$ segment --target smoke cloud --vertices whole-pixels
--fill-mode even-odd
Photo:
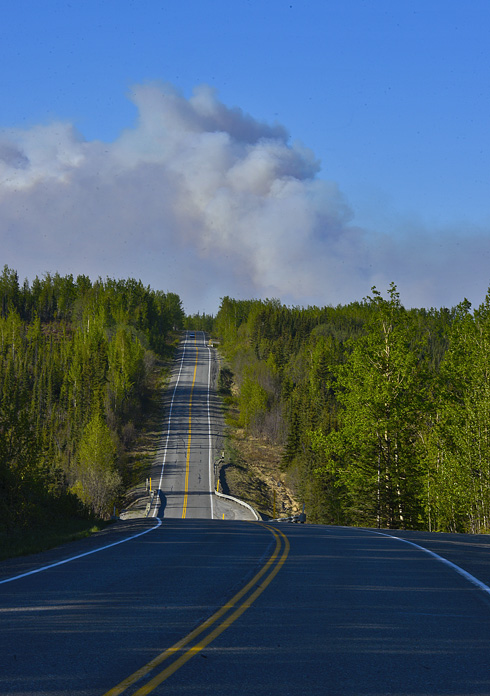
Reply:
[[[292,143],[283,125],[261,123],[239,109],[224,106],[211,88],[202,85],[187,99],[168,84],[152,83],[135,86],[130,96],[138,110],[138,120],[112,143],[88,142],[68,123],[55,123],[24,130],[3,130],[0,135],[0,262],[18,270],[21,279],[52,272],[119,278],[133,276],[157,289],[179,293],[187,311],[217,312],[220,297],[277,297],[287,304],[338,304],[362,299],[374,284],[383,291],[392,280],[398,284],[404,305],[449,306],[476,292],[482,301],[488,282],[488,243],[485,235],[477,233],[463,243],[456,232],[428,236],[424,230],[410,228],[394,238],[356,227],[353,214],[336,183],[320,177],[320,164],[311,151],[300,143]],[[448,280],[448,269],[456,270]],[[475,270],[475,257],[481,267]],[[471,276],[473,287],[466,287]]]

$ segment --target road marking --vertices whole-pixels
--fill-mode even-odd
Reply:
[[[199,350],[197,346],[197,337],[195,337],[196,353],[196,357],[193,378],[190,395],[189,404],[189,417],[188,440],[186,460],[185,482],[184,491],[184,500],[182,518],[186,517],[188,497],[188,489],[189,477],[190,461],[191,441],[192,419],[192,404],[193,392],[196,378],[198,363]]]
[[[170,431],[173,407],[176,394],[182,372],[184,359],[186,350],[186,343],[184,342],[182,355],[178,374],[176,382],[174,388],[170,404],[166,439],[159,483],[158,489],[162,491],[162,484],[167,454],[168,446],[170,435]],[[157,507],[155,507],[154,511],[154,515],[156,515]]]
[[[413,542],[406,540],[406,539],[385,533],[376,531],[372,533],[389,538],[398,540],[403,542],[425,552],[440,562],[449,567],[459,574],[471,583],[486,593],[490,595],[490,587],[469,573],[459,566],[430,550]]]
[[[104,694],[104,696],[118,696],[123,693],[138,681],[147,676],[164,662],[172,657],[174,661],[162,671],[154,676],[151,680],[134,692],[132,696],[145,696],[166,680],[181,667],[193,657],[198,654],[236,621],[253,603],[260,596],[277,574],[284,564],[289,553],[290,545],[286,536],[280,531],[267,525],[263,526],[273,534],[276,542],[274,550],[269,559],[258,572],[239,592],[208,619],[186,636]],[[207,631],[209,631],[197,642],[193,642]]]
[[[214,505],[213,501],[214,495],[214,470],[212,458],[212,435],[211,426],[210,403],[211,368],[212,356],[211,348],[208,345],[208,373],[207,396],[208,435],[208,471],[210,494],[210,505],[211,519],[214,519]],[[203,332],[203,342],[205,339],[205,335]]]
[[[156,519],[157,524],[149,529],[139,533],[96,549],[59,561],[13,577],[6,579],[0,581],[0,584],[8,583],[52,568],[63,565],[70,562],[110,548],[134,539],[157,529],[162,523],[160,519]]]

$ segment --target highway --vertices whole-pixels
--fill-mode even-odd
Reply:
[[[252,520],[257,518],[246,507],[221,499],[214,495],[217,478],[216,468],[223,445],[223,420],[222,411],[216,391],[216,382],[219,368],[215,349],[210,347],[205,333],[188,331],[178,349],[173,367],[169,386],[164,395],[165,422],[163,427],[161,447],[150,473],[153,487],[158,494],[157,505],[153,506],[151,514],[155,517],[189,519],[243,519]]]
[[[219,410],[213,388],[213,357],[201,334],[187,335],[178,355],[167,394],[161,451],[151,473],[163,495],[155,516],[122,520],[95,536],[33,556],[8,560],[0,564],[0,695],[96,696],[167,694],[187,696],[281,696],[286,695],[351,696],[490,695],[490,537],[363,529],[253,521],[225,518],[216,511],[212,480],[221,429]]]

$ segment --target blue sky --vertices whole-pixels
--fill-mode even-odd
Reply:
[[[21,278],[53,272],[139,278],[154,288],[179,292],[188,311],[217,311],[220,297],[278,297],[288,304],[337,304],[363,298],[375,284],[382,291],[394,280],[406,306],[453,306],[466,296],[475,306],[484,300],[490,278],[490,2],[478,0],[206,0],[106,0],[92,1],[19,0],[3,7],[0,34],[0,209],[1,262],[17,269]]]

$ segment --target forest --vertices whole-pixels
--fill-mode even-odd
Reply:
[[[179,295],[154,291],[135,279],[92,281],[86,276],[73,277],[48,274],[20,285],[17,272],[5,266],[0,276],[0,532],[13,534],[42,521],[75,517],[108,518],[130,481],[123,454],[135,436],[136,422],[143,406],[155,361],[168,351],[167,339],[170,333],[183,327],[185,317]]]
[[[223,297],[217,315],[185,315],[179,295],[153,290],[135,279],[91,281],[87,276],[48,275],[20,284],[17,272],[5,266],[0,276],[0,532],[12,533],[47,518],[79,516],[107,519],[131,482],[124,455],[135,437],[156,360],[172,356],[168,338],[183,327],[207,331],[219,340],[223,360],[219,388],[238,405],[239,426],[252,436],[265,439],[282,452],[282,466],[297,497],[305,504],[309,521],[318,523],[476,533],[490,532],[490,293],[476,310],[465,300],[455,308],[405,309],[393,283],[384,295],[373,287],[368,298],[342,306],[287,307],[278,300],[239,300]]]
[[[286,307],[277,300],[240,300],[224,297],[212,328],[221,341],[221,352],[226,356],[228,376],[222,375],[222,384],[235,382],[240,426],[253,436],[263,438],[283,449],[282,465],[297,496],[306,506],[308,521],[318,523],[455,532],[488,533],[490,529],[490,293],[475,311],[466,300],[453,309],[404,309],[395,284],[390,285],[385,297],[375,287],[365,300],[338,307]]]

